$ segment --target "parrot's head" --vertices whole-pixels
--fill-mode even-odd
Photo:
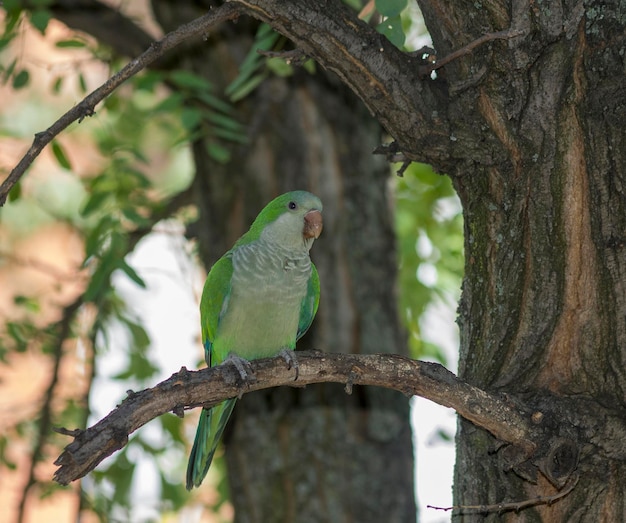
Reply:
[[[322,214],[322,203],[318,197],[306,191],[293,191],[279,196],[270,202],[261,212],[250,229],[250,233],[257,233],[263,240],[275,243],[286,249],[310,249],[314,241],[321,233],[323,225]]]

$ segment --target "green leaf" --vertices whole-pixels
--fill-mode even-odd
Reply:
[[[287,63],[283,58],[277,57],[271,57],[266,60],[266,64],[269,70],[275,74],[280,77],[288,77],[293,75],[294,70],[293,66]]]
[[[31,0],[27,3],[31,9],[38,9],[47,7],[53,4],[54,0]]]
[[[14,76],[12,84],[14,89],[19,89],[25,87],[29,83],[30,77],[29,73],[26,69],[22,69],[21,71]]]
[[[135,351],[130,353],[130,361],[128,369],[112,377],[115,379],[126,380],[133,378],[140,380],[147,380],[156,374],[160,369],[153,364],[145,355]]]
[[[0,65],[0,70],[3,70],[4,74],[3,75],[3,83],[6,83],[13,74],[14,71],[17,64],[17,58],[14,58],[9,65],[5,68],[1,67]]]
[[[145,282],[131,266],[127,264],[127,263],[124,259],[120,259],[118,264],[118,268],[122,270],[129,278],[142,288],[146,288],[147,287]]]
[[[125,325],[128,329],[132,337],[135,348],[139,349],[143,351],[150,345],[150,339],[144,327],[138,323],[127,318],[124,318],[123,321]]]
[[[13,13],[17,12],[19,14],[21,11],[21,3],[23,3],[19,0],[4,0],[2,4],[3,8],[8,12],[13,14]]]
[[[177,416],[169,414],[166,414],[157,418],[160,422],[164,430],[171,436],[173,440],[180,443],[184,443],[185,441],[183,426],[184,425],[182,419]]]
[[[5,32],[5,34],[1,36],[0,37],[0,51],[4,50],[10,43],[13,39],[15,35],[11,34],[7,34],[7,32]]]
[[[138,213],[134,208],[130,207],[126,207],[122,209],[122,213],[126,219],[127,219],[137,226],[140,227],[144,227],[148,226],[151,222],[146,218]]]
[[[262,73],[257,75],[246,78],[246,81],[237,85],[237,88],[232,90],[230,95],[230,99],[234,102],[239,101],[244,98],[258,87],[263,81],[267,77],[267,73]]]
[[[143,74],[134,77],[133,81],[136,89],[140,90],[144,90],[149,92],[153,92],[154,88],[162,82],[164,77],[162,73],[157,71],[144,71]]]
[[[17,467],[16,463],[10,459],[9,459],[7,451],[9,447],[9,438],[4,435],[0,435],[0,463],[7,467],[7,468],[14,471]]]
[[[92,230],[89,231],[85,240],[85,261],[99,253],[103,244],[110,233],[117,224],[116,220],[110,215],[106,214],[102,218],[95,226]]]
[[[195,91],[207,91],[212,89],[211,83],[203,77],[186,70],[177,70],[170,73],[170,80],[177,85],[177,86]]]
[[[424,312],[433,302],[453,303],[458,297],[464,264],[463,249],[462,218],[458,201],[449,178],[437,174],[427,164],[411,163],[403,178],[396,178],[396,203],[395,223],[400,259],[399,281],[400,297],[400,307],[403,312],[405,324],[410,333],[409,345],[412,356],[421,358],[427,355],[440,361],[446,361],[441,348],[422,338],[420,321]],[[416,277],[421,264],[433,266],[439,279],[434,287],[427,287]]]
[[[376,0],[375,3],[377,11],[383,16],[391,18],[399,16],[402,11],[407,7],[408,0]]]
[[[66,40],[61,40],[56,42],[55,45],[58,48],[82,48],[86,47],[86,43],[84,41],[75,39],[70,39]]]
[[[376,27],[377,31],[386,36],[397,48],[402,48],[404,44],[406,36],[403,29],[400,15],[388,18]]]
[[[109,282],[111,274],[117,266],[117,258],[109,252],[101,258],[100,262],[91,277],[88,285],[83,297],[85,302],[95,301],[98,296],[104,293]]]
[[[16,344],[15,348],[17,352],[25,352],[28,347],[28,343],[27,330],[25,324],[18,322],[14,322],[8,321],[6,325],[7,332]]]
[[[184,96],[179,92],[175,92],[170,95],[155,106],[154,111],[159,112],[168,112],[179,109],[183,105],[184,101]]]
[[[230,116],[224,115],[218,113],[205,111],[203,115],[205,119],[214,124],[224,129],[243,134],[245,129],[243,125],[236,120]]]
[[[21,19],[22,11],[22,2],[17,0],[3,0],[2,6],[6,12],[4,23],[4,34],[11,39],[15,36],[14,30]]]
[[[58,76],[55,80],[52,86],[52,92],[55,94],[59,94],[59,91],[60,93],[64,78],[63,76]]]
[[[109,192],[100,191],[96,191],[98,192],[93,192],[80,212],[81,216],[87,217],[102,207],[103,204],[108,200],[109,196]]]
[[[232,131],[228,129],[220,128],[211,129],[214,136],[227,140],[232,142],[244,144],[248,143],[248,139],[246,135],[245,135],[239,131]]]
[[[14,305],[22,307],[29,312],[36,313],[40,312],[40,308],[39,301],[35,298],[22,295],[16,295],[13,299]]]
[[[451,443],[454,441],[454,435],[447,432],[443,429],[439,428],[436,433],[437,437],[442,441],[446,442]]]
[[[22,187],[20,182],[17,182],[10,191],[8,195],[8,202],[12,202],[16,201],[20,199],[22,194]]]
[[[266,24],[261,24],[258,30],[253,44],[248,54],[240,66],[240,72],[237,78],[226,87],[225,93],[233,101],[238,101],[246,96],[263,81],[267,73],[256,75],[260,68],[265,64],[265,58],[256,51],[261,50],[270,50],[281,36]]]
[[[83,74],[79,72],[78,79],[79,88],[82,94],[88,93],[87,92],[87,86],[85,78]]]
[[[343,2],[354,10],[358,12],[363,8],[363,3],[359,0],[343,0]]]
[[[161,474],[161,496],[162,500],[168,500],[173,505],[172,508],[175,511],[184,506],[188,499],[188,495],[179,482],[170,482]]]
[[[60,166],[67,170],[71,170],[71,164],[62,146],[57,140],[53,140],[51,146],[52,144],[52,150],[55,157]]]
[[[117,457],[107,469],[107,477],[115,486],[113,497],[113,501],[123,506],[128,506],[130,503],[131,486],[134,474],[136,464],[128,460],[126,450],[131,447],[127,445],[126,449],[118,453]]]
[[[49,22],[52,17],[52,13],[46,9],[39,9],[32,12],[30,18],[31,23],[42,35],[46,33],[45,32]]]
[[[228,163],[231,157],[230,151],[216,142],[208,141],[206,143],[206,149],[208,153],[213,159],[219,163],[224,164]]]
[[[203,102],[210,107],[216,110],[226,114],[232,114],[234,110],[233,106],[218,97],[207,92],[203,92],[196,95],[199,100]]]
[[[202,113],[197,109],[186,107],[182,109],[180,117],[183,127],[189,131],[193,131],[197,129],[202,119]]]

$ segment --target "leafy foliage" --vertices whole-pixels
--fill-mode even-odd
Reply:
[[[429,165],[413,163],[405,172],[405,176],[396,180],[396,229],[400,253],[400,272],[399,276],[401,309],[410,335],[409,341],[412,354],[416,357],[431,357],[446,364],[446,358],[439,347],[424,340],[422,336],[421,320],[427,307],[438,300],[452,306],[458,300],[464,260],[463,253],[462,219],[459,204],[449,178],[434,173]]]
[[[407,7],[407,0],[377,0],[375,3],[377,10],[383,18],[383,21],[377,26],[377,30],[388,38],[397,47],[402,48],[405,42],[405,34],[403,29],[402,14]]]
[[[65,439],[50,434],[51,426],[80,427],[89,422],[93,400],[89,395],[100,364],[112,344],[125,343],[126,358],[121,369],[110,378],[128,388],[146,386],[160,370],[151,356],[152,344],[141,316],[132,312],[115,285],[118,275],[144,289],[147,283],[129,261],[128,253],[161,219],[170,218],[175,210],[167,205],[191,184],[188,149],[190,142],[201,139],[212,159],[225,165],[232,159],[229,144],[246,144],[248,129],[239,120],[235,104],[253,92],[269,75],[293,75],[293,65],[280,58],[261,56],[256,50],[287,50],[289,42],[262,23],[235,79],[222,94],[207,79],[185,69],[144,72],[106,100],[94,119],[52,142],[50,150],[56,184],[73,196],[66,205],[52,206],[49,192],[40,197],[27,183],[17,186],[3,212],[16,217],[2,224],[4,236],[19,238],[18,225],[28,223],[31,228],[60,222],[80,238],[79,264],[67,280],[77,284],[71,297],[52,307],[44,306],[42,297],[22,293],[15,295],[13,316],[0,326],[0,363],[5,371],[19,355],[37,355],[49,368],[59,367],[72,356],[86,378],[84,389],[67,395],[58,391],[59,371],[50,379],[47,402],[49,421],[43,414],[15,421],[0,438],[0,468],[16,470],[16,457],[10,450],[11,439],[26,439],[31,447],[45,449],[32,460],[49,462]],[[421,338],[420,318],[429,305],[438,299],[454,301],[462,268],[461,221],[448,180],[415,163],[397,183],[397,207],[396,224],[401,254],[401,304],[411,336],[411,347],[417,357],[427,355],[442,359],[441,351]],[[186,442],[182,420],[172,415],[158,419],[158,445],[144,432],[134,435],[129,445],[84,481],[80,506],[97,514],[103,520],[133,520],[132,491],[140,458],[150,460],[159,474],[160,512],[176,511],[188,500],[178,476],[173,474],[169,456],[178,453],[182,464]],[[72,89],[84,94],[94,87],[84,64],[94,60],[107,62],[112,69],[121,66],[104,47],[75,33],[52,42],[55,49],[89,58],[76,60],[74,85],[69,85],[70,73],[53,71],[45,88],[36,80],[38,71],[18,54],[0,63],[0,81],[11,89],[31,93],[26,106],[37,112]],[[24,10],[21,1],[4,0],[4,28],[0,38],[0,52],[11,50],[11,45],[29,25],[38,33],[45,36],[53,16],[46,1],[33,2],[31,10]],[[377,29],[399,47],[404,46],[407,23],[407,0],[377,0]],[[0,134],[27,141],[31,135],[12,126],[13,122],[0,119]],[[4,253],[13,246],[0,235],[0,266],[10,261]],[[217,484],[222,501],[227,498],[223,473]],[[45,479],[33,473],[28,486],[46,484]],[[303,64],[308,72],[316,71],[312,60]],[[16,267],[28,265],[28,260],[12,259]],[[74,154],[84,143],[89,151],[84,155]],[[424,276],[428,271],[437,275],[436,282]],[[215,469],[219,472],[223,465],[218,458]],[[97,161],[85,162],[89,155],[97,157]]]

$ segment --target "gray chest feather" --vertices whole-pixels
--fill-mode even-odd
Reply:
[[[233,254],[233,290],[235,294],[244,293],[251,298],[260,297],[262,302],[268,299],[278,299],[292,303],[299,303],[306,292],[307,283],[311,273],[311,262],[307,251],[297,252],[292,252],[269,246],[260,246],[256,242],[237,249]]]
[[[232,255],[233,273],[230,296],[224,306],[217,337],[224,342],[227,348],[243,357],[260,357],[273,355],[283,348],[293,348],[296,340],[302,301],[307,291],[307,286],[311,271],[311,262],[306,251],[303,256],[274,249],[259,249],[252,245],[238,248]]]

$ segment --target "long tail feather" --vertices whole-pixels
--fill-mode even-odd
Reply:
[[[212,459],[225,427],[235,405],[236,399],[229,399],[209,409],[202,410],[194,442],[189,459],[186,478],[186,487],[188,491],[194,487],[198,487],[201,483],[208,472]]]

